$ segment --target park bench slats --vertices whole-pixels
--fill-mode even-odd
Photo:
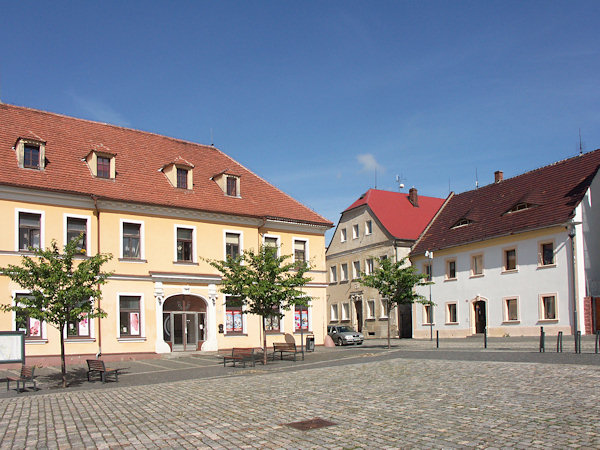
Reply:
[[[90,382],[90,375],[99,374],[103,383],[105,383],[108,376],[114,376],[117,383],[118,380],[119,371],[123,369],[119,368],[115,369],[111,368],[106,368],[104,361],[97,359],[90,359],[86,360],[88,367],[87,377]]]

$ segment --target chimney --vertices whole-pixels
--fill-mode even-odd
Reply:
[[[418,198],[417,189],[413,187],[409,190],[409,196],[408,198],[411,203],[414,207],[418,207]]]
[[[495,174],[495,183],[499,183],[499,182],[503,181],[503,172],[501,171],[495,171],[494,176]]]

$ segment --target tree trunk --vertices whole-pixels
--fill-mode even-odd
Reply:
[[[265,321],[265,317],[263,315],[262,319],[262,323],[263,343],[263,365],[267,365],[267,345]]]
[[[388,301],[387,309],[388,311],[387,316],[387,348],[389,349],[391,348],[390,339],[390,331],[391,311],[391,305]]]
[[[62,387],[65,388],[67,387],[66,374],[65,350],[64,341],[64,332],[65,324],[61,324],[60,329],[60,335],[61,357],[61,363],[62,383]]]

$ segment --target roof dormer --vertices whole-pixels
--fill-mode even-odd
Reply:
[[[221,189],[226,196],[232,197],[241,198],[241,175],[232,173],[228,169],[216,175],[211,178]]]
[[[505,214],[508,214],[517,212],[533,208],[537,206],[537,205],[525,201],[521,201],[517,203],[507,211],[506,212]]]
[[[466,218],[462,218],[458,220],[451,228],[452,229],[460,228],[471,224],[473,223],[473,220]]]
[[[158,170],[162,171],[173,187],[190,190],[193,190],[193,171],[194,165],[181,157],[179,157],[167,164]]]
[[[45,165],[45,146],[46,142],[36,139],[20,137],[17,141],[14,148],[16,153],[19,168],[24,168],[40,170],[44,169]]]
[[[116,154],[106,150],[91,150],[86,157],[85,160],[93,176],[98,178],[107,179],[116,179]]]

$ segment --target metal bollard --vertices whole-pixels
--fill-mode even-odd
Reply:
[[[484,327],[484,348],[487,349],[487,327],[488,326]]]
[[[436,330],[436,348],[439,349],[439,330]]]
[[[539,348],[539,352],[545,352],[545,333],[543,327],[540,327],[540,335]]]
[[[577,340],[576,346],[577,350],[577,353],[581,354],[581,331],[578,331],[577,334],[576,338]]]
[[[598,331],[596,332],[595,349],[595,353],[597,354],[599,353],[600,341],[600,331]]]
[[[557,336],[557,353],[560,352],[562,353],[563,349],[563,333],[564,332],[560,331]]]

